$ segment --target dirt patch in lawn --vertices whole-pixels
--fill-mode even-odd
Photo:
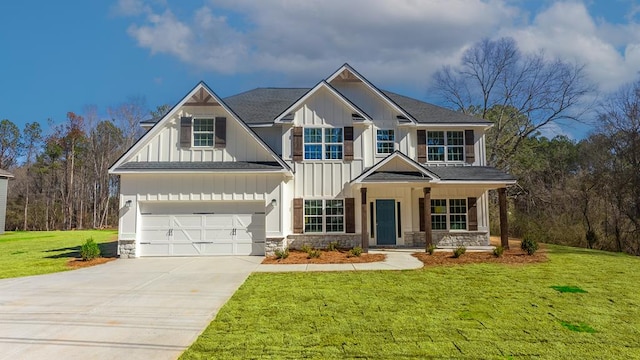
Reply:
[[[384,254],[376,254],[364,253],[357,257],[356,256],[348,257],[349,253],[348,251],[321,251],[321,254],[319,258],[313,258],[309,259],[306,252],[294,250],[290,250],[289,255],[286,259],[277,259],[274,257],[268,257],[263,260],[262,264],[331,264],[354,263],[366,263],[382,261],[386,258]]]
[[[70,269],[75,269],[93,266],[103,264],[117,259],[114,257],[101,257],[97,258],[91,260],[85,261],[79,258],[75,258],[71,259],[67,262],[67,267],[72,268]]]
[[[540,244],[539,250],[533,255],[529,255],[520,249],[520,239],[509,238],[509,244],[510,250],[505,250],[502,257],[495,257],[491,251],[481,252],[475,252],[469,251],[457,258],[453,258],[453,250],[449,251],[439,251],[430,256],[428,253],[416,253],[412,255],[417,258],[427,266],[448,265],[457,265],[477,263],[491,263],[516,264],[525,264],[538,263],[547,261],[547,254],[543,244]],[[491,245],[496,246],[500,244],[500,238],[491,236]]]

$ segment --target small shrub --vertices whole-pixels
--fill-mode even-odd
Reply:
[[[350,257],[358,257],[362,255],[363,250],[361,247],[357,246],[349,250],[349,253]]]
[[[274,252],[276,259],[284,259],[288,258],[289,254],[289,249],[282,250],[278,249],[274,251]]]
[[[537,241],[533,240],[532,237],[527,234],[526,234],[523,239],[521,243],[521,249],[527,253],[529,255],[533,255],[538,249],[538,245]]]
[[[338,249],[338,242],[333,241],[335,242],[330,242],[327,246],[327,250],[330,251],[337,251]]]
[[[458,247],[453,251],[453,256],[454,258],[458,258],[466,252],[466,247],[462,246]]]
[[[86,240],[86,241],[81,247],[81,251],[80,253],[83,260],[86,261],[94,259],[100,257],[100,249],[97,243],[94,242],[93,238],[90,238]]]
[[[504,252],[504,248],[500,245],[499,245],[495,247],[493,251],[493,255],[496,257],[502,257],[502,256]]]
[[[321,251],[319,250],[315,250],[313,249],[307,252],[308,255],[307,258],[310,259],[315,258],[319,258],[321,255]]]
[[[429,255],[433,255],[434,251],[435,253],[436,246],[432,244],[427,247],[426,251]]]
[[[301,248],[302,251],[308,253],[314,249],[308,244],[304,244]]]

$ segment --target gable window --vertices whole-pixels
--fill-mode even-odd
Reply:
[[[428,161],[441,162],[449,161],[452,162],[459,162],[464,161],[464,131],[427,131],[427,157]]]
[[[395,149],[395,137],[394,130],[390,129],[378,129],[376,137],[376,154],[388,154],[392,153]]]
[[[340,232],[345,232],[344,200],[339,199],[337,200],[304,200],[304,233]]]
[[[323,160],[321,159],[332,160],[343,159],[343,128],[304,128],[304,159],[309,160]]]
[[[193,120],[193,147],[212,147],[214,144],[214,118],[197,118]]]

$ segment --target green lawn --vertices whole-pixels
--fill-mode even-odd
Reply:
[[[70,258],[79,257],[80,246],[90,237],[100,244],[101,250],[105,256],[115,256],[115,242],[117,238],[117,231],[109,230],[90,230],[88,231],[8,232],[0,236],[0,278],[7,278],[50,273],[68,270],[66,264]]]
[[[221,310],[216,318],[194,344],[183,354],[182,359],[321,358],[360,358],[383,359],[418,358],[521,359],[525,358],[580,359],[640,359],[640,259],[625,255],[548,245],[549,261],[541,264],[518,266],[480,264],[455,267],[435,267],[413,271],[253,274]]]

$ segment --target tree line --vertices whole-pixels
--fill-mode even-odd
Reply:
[[[631,253],[640,256],[640,80],[623,86],[611,93],[603,93],[586,79],[583,65],[559,59],[549,59],[544,53],[522,54],[513,39],[503,38],[495,40],[484,40],[467,49],[458,65],[444,67],[434,75],[434,89],[452,108],[493,122],[486,135],[488,164],[517,176],[518,184],[508,189],[510,201],[509,215],[511,235],[521,237],[528,234],[540,241]],[[541,135],[546,131],[560,129],[560,125],[584,126],[589,121],[594,130],[578,142],[563,135],[551,137]],[[491,209],[492,233],[499,233],[497,201],[493,195]]]
[[[45,133],[40,122],[27,123],[22,130],[14,123],[7,119],[0,121],[0,167],[9,170],[16,176],[9,184],[6,224],[7,230],[59,230],[116,227],[118,219],[119,178],[108,174],[108,167],[141,136],[139,122],[150,117],[160,116],[168,110],[168,106],[163,105],[150,112],[146,108],[144,98],[132,97],[122,104],[108,109],[109,119],[100,119],[96,106],[88,106],[82,115],[68,111],[65,121],[59,124],[48,123],[49,131]]]

